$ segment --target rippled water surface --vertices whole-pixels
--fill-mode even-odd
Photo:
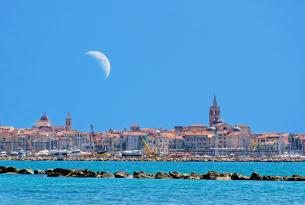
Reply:
[[[305,182],[236,181],[213,181],[201,180],[197,181],[185,180],[123,179],[78,178],[49,178],[44,175],[22,175],[4,174],[0,176],[0,204],[15,205],[31,205],[54,204],[58,205],[65,204],[175,204],[305,204]],[[225,172],[236,172],[248,175],[255,171],[262,174],[277,175],[285,175],[298,174],[305,175],[305,163],[234,163],[230,162],[226,163],[216,162],[143,162],[66,162],[62,161],[50,162],[46,161],[42,162],[24,161],[0,161],[0,166],[14,166],[20,168],[45,169],[56,167],[82,169],[86,168],[97,171],[109,171],[114,172],[120,170],[132,172],[136,170],[142,170],[147,172],[168,171],[172,171],[205,173],[210,170]]]

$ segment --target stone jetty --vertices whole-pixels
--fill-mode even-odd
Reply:
[[[261,175],[258,173],[254,172],[249,176],[244,176],[238,173],[222,173],[214,171],[210,171],[204,174],[196,173],[181,173],[177,171],[169,172],[170,173],[164,172],[149,173],[142,171],[136,171],[131,173],[120,171],[113,173],[100,171],[96,172],[86,169],[69,169],[59,168],[44,170],[20,169],[14,167],[10,167],[0,166],[0,174],[16,174],[39,175],[44,175],[48,177],[71,177],[94,178],[112,178],[145,179],[174,179],[197,180],[237,180],[260,181],[305,181],[305,176],[296,175],[288,176],[279,176]]]

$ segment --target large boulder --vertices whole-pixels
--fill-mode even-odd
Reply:
[[[45,171],[43,170],[34,170],[34,174],[45,174]]]
[[[60,168],[57,168],[53,169],[53,171],[58,173],[63,176],[65,176],[69,174],[70,172],[71,174],[71,170],[69,169]]]
[[[234,173],[231,175],[231,179],[234,180],[249,180],[250,178],[246,176],[241,175],[236,173]]]
[[[142,171],[136,171],[133,173],[133,177],[135,178],[146,179],[154,179],[154,175],[147,173],[146,173]]]
[[[263,180],[274,181],[280,181],[284,180],[284,178],[279,176],[263,176]]]
[[[253,172],[250,177],[250,180],[263,180],[263,176],[262,176],[259,174],[255,172]]]
[[[172,171],[174,172],[169,172],[169,174],[172,178],[177,179],[181,179],[185,177],[185,175],[176,171]]]
[[[105,172],[101,173],[100,172],[100,177],[103,178],[115,178],[115,175],[111,173]]]
[[[44,171],[46,175],[48,175],[54,173],[53,170],[54,169],[49,169]]]
[[[45,171],[45,175],[46,173],[48,177],[52,177],[65,176],[69,176],[67,175],[71,174],[72,170],[60,168],[54,168],[56,169],[47,170]]]
[[[6,173],[17,173],[18,171],[18,169],[14,167],[6,167],[6,171],[5,169]]]
[[[64,176],[71,177],[84,177],[85,176],[85,172],[84,174],[83,170],[75,170],[74,169],[70,170],[70,172],[66,175]]]
[[[231,178],[232,174],[230,173],[221,173],[217,178],[216,176],[216,180],[231,180]]]
[[[130,178],[133,176],[127,173],[128,172],[119,171],[115,173],[114,174],[115,178]]]
[[[0,166],[0,174],[5,173],[6,173],[6,167],[4,166]]]
[[[95,172],[92,171],[87,169],[83,169],[85,170],[70,170],[70,172],[66,175],[64,176],[71,177],[95,177],[97,176]]]
[[[16,173],[21,174],[34,174],[34,171],[31,169],[21,169]]]
[[[212,180],[231,180],[231,178],[232,174],[230,173],[221,173],[213,171],[209,171],[207,174],[201,175],[201,179]]]
[[[168,179],[172,177],[168,174],[169,173],[162,172],[158,172],[155,174],[155,178],[158,179]]]
[[[183,178],[193,180],[197,180],[201,179],[201,175],[200,174],[192,173],[187,175]]]
[[[61,176],[59,173],[51,171],[46,172],[47,176],[50,177],[57,177]]]
[[[85,175],[83,176],[88,177],[96,177],[96,173],[90,170],[87,169],[83,170],[83,171]]]
[[[288,181],[305,181],[305,177],[303,176],[297,175],[293,175],[290,177],[286,177],[285,180]]]
[[[220,173],[213,171],[209,171],[208,173],[201,176],[201,179],[214,180],[218,179],[216,178],[219,177],[222,175]]]

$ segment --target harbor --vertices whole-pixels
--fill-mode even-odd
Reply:
[[[97,131],[92,123],[90,126],[90,131],[83,131],[77,130],[72,127],[72,117],[70,112],[67,113],[64,126],[53,125],[49,117],[46,112],[34,124],[31,128],[17,128],[10,126],[0,126],[0,159],[33,160],[121,160],[138,160],[146,161],[150,160],[163,161],[303,161],[305,154],[305,134],[300,133],[280,132],[263,132],[261,133],[253,132],[249,125],[241,124],[229,124],[221,119],[220,107],[214,94],[211,106],[209,108],[209,124],[177,125],[172,128],[167,129],[163,128],[146,128],[141,127],[137,124],[133,124],[128,128],[120,130],[109,129],[108,131]]]

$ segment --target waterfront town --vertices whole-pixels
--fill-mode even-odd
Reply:
[[[95,131],[92,124],[90,132],[84,132],[73,129],[71,115],[68,111],[64,126],[54,126],[45,112],[38,121],[37,120],[31,128],[16,128],[8,126],[0,126],[0,144],[1,158],[16,157],[20,158],[29,157],[44,157],[53,156],[58,158],[104,156],[113,157],[151,157],[166,158],[170,157],[174,158],[185,157],[244,157],[301,157],[304,155],[305,139],[305,134],[272,132],[268,133],[253,133],[249,125],[231,125],[221,120],[220,109],[217,103],[216,96],[214,96],[212,104],[209,110],[209,126],[198,124],[187,126],[176,126],[172,129],[165,129],[143,128],[136,124],[131,125],[129,129],[120,130],[109,130],[105,132],[101,132]]]

